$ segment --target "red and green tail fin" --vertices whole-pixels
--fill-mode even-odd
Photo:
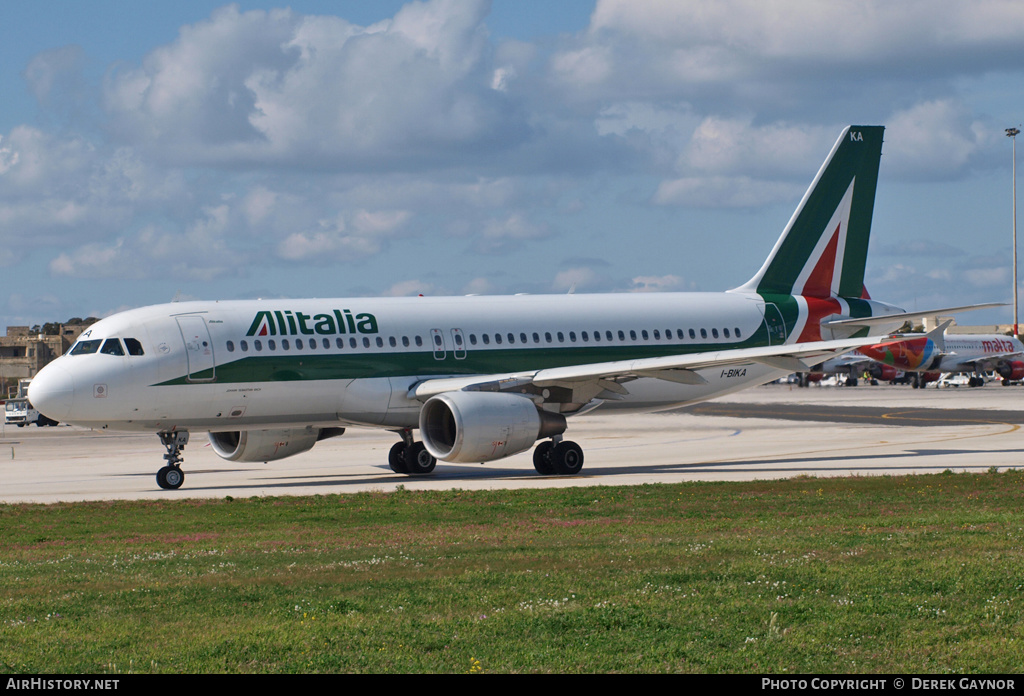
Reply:
[[[756,275],[737,290],[765,295],[798,295],[821,298],[835,297],[860,298],[864,289],[864,273],[884,131],[883,126],[849,126],[842,133],[765,263]]]

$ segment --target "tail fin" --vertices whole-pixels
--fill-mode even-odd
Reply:
[[[864,272],[884,130],[883,126],[849,126],[843,131],[762,268],[751,280],[736,290],[764,294],[797,295],[822,298],[835,297],[860,298],[864,288]]]

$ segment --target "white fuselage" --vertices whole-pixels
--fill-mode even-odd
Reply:
[[[990,370],[1000,361],[1013,357],[1019,357],[1024,351],[1024,346],[1019,339],[999,334],[974,335],[945,333],[945,351],[936,365],[932,366],[932,370],[940,372],[978,372]]]
[[[523,372],[546,368],[790,342],[795,338],[766,328],[766,303],[759,295],[740,293],[645,294],[252,301],[174,303],[127,311],[102,320],[81,336],[72,352],[43,369],[32,384],[34,402],[46,404],[50,418],[94,428],[161,431],[182,430],[230,431],[276,427],[332,426],[354,424],[397,429],[416,428],[421,402],[410,397],[409,390],[421,381],[438,378]],[[788,370],[757,364],[700,370],[706,384],[695,385],[641,378],[628,383],[628,395],[602,402],[605,408],[656,409],[708,399],[780,377]],[[567,415],[594,406],[585,402],[562,409]],[[879,302],[878,314],[893,311]]]

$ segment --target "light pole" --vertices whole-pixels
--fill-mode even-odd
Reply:
[[[1016,224],[1017,220],[1016,207],[1015,159],[1015,138],[1021,131],[1017,128],[1007,128],[1005,131],[1007,136],[1011,138],[1012,144],[1012,177],[1013,225],[1013,304],[1014,312],[1013,333],[1014,337],[1019,337],[1018,326],[1018,295],[1017,272],[1017,235]]]

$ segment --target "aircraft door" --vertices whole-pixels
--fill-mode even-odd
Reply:
[[[785,322],[779,309],[774,303],[766,303],[764,309],[764,320],[769,340],[769,345],[777,345],[784,344],[786,340],[787,334]]]
[[[202,316],[186,316],[176,316],[177,322],[184,342],[188,368],[187,382],[211,382],[215,380],[215,365],[213,345],[205,320]]]

